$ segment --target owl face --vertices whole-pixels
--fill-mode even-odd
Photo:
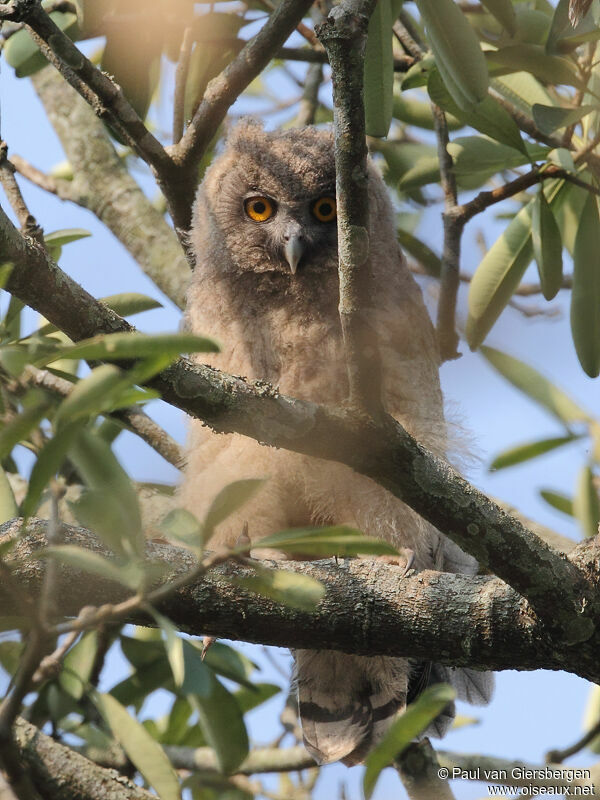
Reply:
[[[298,129],[273,134],[266,132],[256,123],[245,121],[238,124],[228,138],[225,150],[208,171],[200,191],[195,213],[195,224],[211,227],[211,239],[224,243],[228,257],[220,259],[227,269],[243,272],[275,272],[289,276],[290,280],[299,280],[307,272],[335,271],[337,267],[337,225],[333,139],[330,133],[312,128]]]

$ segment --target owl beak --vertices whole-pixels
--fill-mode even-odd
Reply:
[[[284,252],[286,260],[290,268],[292,275],[296,274],[298,264],[304,252],[304,244],[303,237],[299,234],[295,234],[290,236],[284,247]]]

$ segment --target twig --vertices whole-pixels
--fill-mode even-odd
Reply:
[[[180,141],[169,150],[179,167],[181,173],[192,172],[216,133],[229,108],[241,93],[264,68],[296,27],[312,3],[312,0],[282,0],[260,31],[244,47],[237,56],[218,77],[211,81],[200,104]],[[191,187],[191,196],[185,197],[187,220],[186,231],[189,226],[191,202],[195,188],[195,182]]]
[[[381,384],[381,367],[376,336],[364,317],[364,311],[371,307],[372,279],[369,257],[369,211],[367,155],[363,98],[363,57],[369,18],[375,5],[374,0],[344,0],[330,12],[325,22],[317,28],[317,36],[324,45],[332,68],[334,113],[339,270],[339,312],[345,348],[350,400],[351,405],[377,417],[382,413]]]
[[[434,751],[428,739],[417,742],[413,742],[405,749],[395,764],[410,800],[455,800],[447,779],[440,777],[439,765]]]
[[[276,57],[287,60],[311,63],[327,64],[329,63],[327,55],[323,50],[315,50],[305,47],[301,48],[287,47],[281,47],[276,53]],[[401,73],[407,72],[410,67],[414,65],[415,59],[410,56],[396,56],[394,59],[394,71]]]
[[[63,199],[68,199],[65,192],[70,185],[70,181],[58,180],[52,176],[41,171],[17,154],[11,155],[11,162],[16,170],[24,177],[40,188],[52,194],[58,195]]]
[[[185,91],[190,62],[193,43],[193,28],[187,27],[184,32],[175,77],[175,88],[173,108],[173,129],[172,138],[173,144],[177,144],[180,140],[183,134],[184,127],[185,95]]]
[[[182,469],[185,462],[185,458],[182,448],[170,435],[145,413],[142,409],[133,406],[129,408],[116,410],[109,413],[105,416],[122,422],[167,461],[178,469]],[[74,386],[68,381],[53,374],[46,370],[42,370],[29,365],[25,371],[26,380],[62,398],[69,396]]]
[[[319,107],[319,92],[323,77],[323,70],[321,64],[310,64],[307,70],[304,89],[300,103],[300,107],[295,121],[295,125],[302,126],[314,124],[317,111]]]
[[[27,207],[14,176],[15,169],[8,159],[7,155],[8,149],[6,142],[0,140],[0,181],[12,208],[18,220],[24,235],[29,236],[38,241],[43,247],[43,231]]]
[[[559,764],[584,749],[586,746],[600,735],[600,720],[594,724],[584,735],[573,744],[567,748],[550,750],[546,754],[545,758],[546,762],[551,762]]]
[[[77,632],[71,632],[65,638],[58,648],[52,653],[43,658],[32,678],[32,684],[37,685],[52,677],[56,677],[60,670],[62,662],[67,653],[81,634]]]
[[[442,215],[444,228],[444,241],[441,265],[441,282],[437,313],[437,338],[442,362],[460,357],[457,348],[459,339],[456,330],[456,307],[459,284],[461,238],[464,225],[458,221],[455,213],[458,205],[456,179],[454,174],[452,158],[448,151],[449,138],[446,117],[442,109],[432,103],[431,105],[437,141],[438,156],[445,207]]]

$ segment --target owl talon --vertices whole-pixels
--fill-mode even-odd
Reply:
[[[217,637],[211,636],[204,636],[202,643],[201,660],[203,661],[209,648],[217,641]]]
[[[237,548],[244,547],[251,544],[251,540],[248,534],[249,526],[246,520],[243,525],[242,530],[237,539],[234,546]]]
[[[378,556],[377,560],[382,562],[388,564],[402,568],[402,577],[406,576],[413,566],[415,559],[415,552],[410,548],[399,548],[399,551],[398,555],[386,555]]]

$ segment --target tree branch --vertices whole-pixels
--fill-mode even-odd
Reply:
[[[138,786],[114,770],[100,767],[72,749],[57,742],[23,719],[18,719],[15,728],[15,738],[21,757],[35,784],[39,786],[45,800],[102,800],[113,797],[122,800],[156,800],[156,795]]]
[[[338,461],[381,484],[523,595],[559,641],[573,644],[593,636],[600,601],[588,579],[564,554],[552,549],[463,479],[446,462],[433,456],[413,439],[392,417],[385,416],[376,421],[347,409],[332,409],[280,395],[276,389],[263,383],[253,384],[208,367],[180,360],[151,381],[164,400],[209,424],[217,432],[239,432],[267,444],[330,460]],[[5,287],[76,341],[101,333],[133,330],[132,326],[95,299],[58,268],[35,242],[23,239],[0,208],[0,258],[15,265]]]
[[[156,606],[185,632],[294,648],[323,648],[370,655],[382,654],[434,660],[452,666],[468,666],[487,670],[544,668],[567,670],[593,681],[599,681],[598,635],[575,648],[549,638],[547,630],[520,595],[498,579],[427,571],[400,577],[398,568],[371,559],[346,559],[338,561],[271,562],[267,564],[306,575],[323,582],[327,595],[312,614],[286,607],[242,589],[230,579],[251,574],[251,567],[225,563],[195,582],[171,591],[170,582],[182,579],[197,565],[191,552],[155,541],[147,544],[147,559],[169,564],[170,570]],[[124,604],[132,597],[130,589],[62,565],[59,571],[58,584],[65,616],[76,616],[83,607]],[[45,543],[46,521],[29,520],[27,536],[17,541],[8,558],[15,579],[32,598],[39,596],[46,564],[33,556]],[[64,541],[106,554],[105,550],[88,530],[64,525]],[[587,542],[576,550],[597,587],[600,574],[597,546]],[[138,604],[131,602],[121,620],[152,626],[156,623]],[[0,605],[7,616],[13,614],[17,602],[7,587],[0,585]],[[0,527],[0,542],[15,537],[20,528],[17,520]],[[60,629],[80,628],[78,621]]]
[[[383,414],[381,392],[381,367],[376,336],[365,318],[372,303],[372,273],[369,261],[369,209],[367,155],[363,94],[364,55],[369,18],[375,6],[374,0],[343,0],[330,13],[325,22],[316,29],[317,36],[324,46],[332,69],[334,116],[339,275],[339,312],[345,348],[349,387],[349,402],[356,408],[375,416]]]

